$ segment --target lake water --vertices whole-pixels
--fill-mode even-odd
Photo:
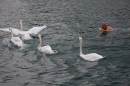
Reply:
[[[49,55],[39,52],[37,48],[39,41],[38,37],[33,37],[33,40],[23,41],[27,45],[21,48],[20,48],[13,45],[10,41],[10,33],[0,31],[0,86],[130,86],[130,40],[130,0],[69,0],[0,0],[0,28],[5,28],[9,27],[18,28],[20,27],[19,20],[21,19],[23,22],[23,29],[27,30],[35,26],[47,25],[47,28],[41,31],[40,33],[42,36],[42,45],[50,45],[54,49],[58,51],[58,54]],[[83,53],[85,54],[94,52],[99,54],[105,57],[105,58],[92,62],[87,61],[83,59],[79,56],[79,42],[78,38],[80,35],[83,39]],[[114,31],[110,33],[105,36],[101,36],[99,29],[101,22],[105,22],[114,28]]]

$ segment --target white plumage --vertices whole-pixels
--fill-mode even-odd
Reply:
[[[47,27],[46,25],[35,27],[32,28],[27,31],[23,31],[22,21],[20,19],[20,23],[21,29],[19,30],[15,28],[12,28],[12,32],[14,35],[21,35],[21,38],[25,40],[29,40],[33,38],[29,35],[36,35],[42,30]],[[2,28],[4,29],[0,29],[2,31],[11,32],[9,29],[10,28]]]
[[[24,45],[23,44],[22,40],[18,37],[14,37],[12,33],[12,28],[10,26],[11,34],[11,42],[15,45],[20,47]]]
[[[84,55],[82,52],[82,39],[83,38],[79,37],[80,45],[80,58],[81,56],[84,60],[93,61],[94,61],[104,58],[104,57],[96,53],[92,53]]]
[[[40,42],[38,46],[38,50],[44,53],[49,54],[53,54],[58,52],[56,50],[52,50],[52,49],[49,45],[41,47],[42,42],[41,37],[40,33],[39,35],[38,33],[39,40]]]

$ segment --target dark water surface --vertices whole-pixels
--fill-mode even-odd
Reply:
[[[25,41],[24,42],[27,46],[23,47],[22,49],[13,45],[10,41],[10,34],[6,32],[0,32],[0,86],[130,86],[130,25],[130,0],[0,0],[0,28],[5,28],[10,27],[18,28],[20,27],[19,22],[20,18],[23,22],[24,31],[32,27],[36,26],[47,25],[47,28],[41,32],[43,42],[42,46],[48,44],[54,49],[58,51],[58,53],[53,55],[46,55],[38,51],[37,48],[39,41],[35,36],[33,40]],[[86,61],[79,57],[79,42],[78,38],[80,35],[83,39],[83,53],[85,54],[94,52],[105,56],[105,58],[98,61],[92,62]],[[107,23],[114,28],[114,31],[110,33],[105,36],[100,36],[100,33],[98,29],[103,21]]]

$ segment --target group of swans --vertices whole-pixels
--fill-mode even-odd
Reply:
[[[9,27],[11,28],[0,29],[0,30],[8,32],[11,32],[11,42],[15,45],[19,47],[22,47],[24,44],[22,40],[21,41],[20,37],[16,36],[18,37],[15,36],[14,38],[14,35],[21,35],[21,37],[23,40],[27,40],[32,39],[31,35],[37,35],[38,34],[39,40],[40,42],[38,46],[38,50],[44,53],[49,54],[53,54],[58,52],[56,50],[52,50],[52,49],[49,45],[41,47],[42,42],[41,37],[41,35],[39,33],[42,29],[46,28],[47,26],[34,27],[27,31],[23,31],[22,21],[20,19],[20,23],[21,29],[19,30],[15,28]]]
[[[12,28],[12,32],[14,35],[21,35],[21,38],[24,40],[28,40],[32,39],[31,35],[36,35],[42,30],[48,26],[45,25],[37,27],[34,27],[30,29],[27,31],[23,31],[22,21],[20,19],[20,27],[21,25],[20,30],[16,29],[17,28]],[[2,28],[4,29],[0,29],[2,31],[11,32],[9,29],[10,28]]]
[[[20,19],[21,30],[20,30],[13,28],[10,27],[7,31],[7,29],[0,29],[0,30],[4,31],[11,32],[11,42],[15,44],[13,45],[16,45],[20,47],[23,46],[24,43],[22,41],[19,37],[14,37],[13,33],[14,34],[16,35],[20,34],[24,37],[21,37],[26,40],[31,39],[32,39],[30,35],[30,34],[34,34],[34,35],[38,34],[39,39],[39,44],[37,48],[39,51],[47,54],[54,54],[58,52],[56,50],[52,50],[52,49],[49,45],[41,47],[42,42],[41,35],[37,33],[39,33],[42,29],[46,28],[46,26],[36,27],[34,27],[27,31],[23,31],[22,28],[22,22]],[[96,53],[92,53],[84,55],[82,52],[82,37],[79,37],[79,41],[80,43],[79,47],[80,51],[80,55],[79,53],[80,57],[81,57],[85,60],[90,61],[96,61],[100,59],[104,58],[104,57]]]

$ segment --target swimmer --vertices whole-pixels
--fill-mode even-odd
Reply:
[[[109,32],[113,31],[113,28],[109,26],[104,22],[101,24],[101,28],[98,29],[103,33],[100,34],[105,35]]]

